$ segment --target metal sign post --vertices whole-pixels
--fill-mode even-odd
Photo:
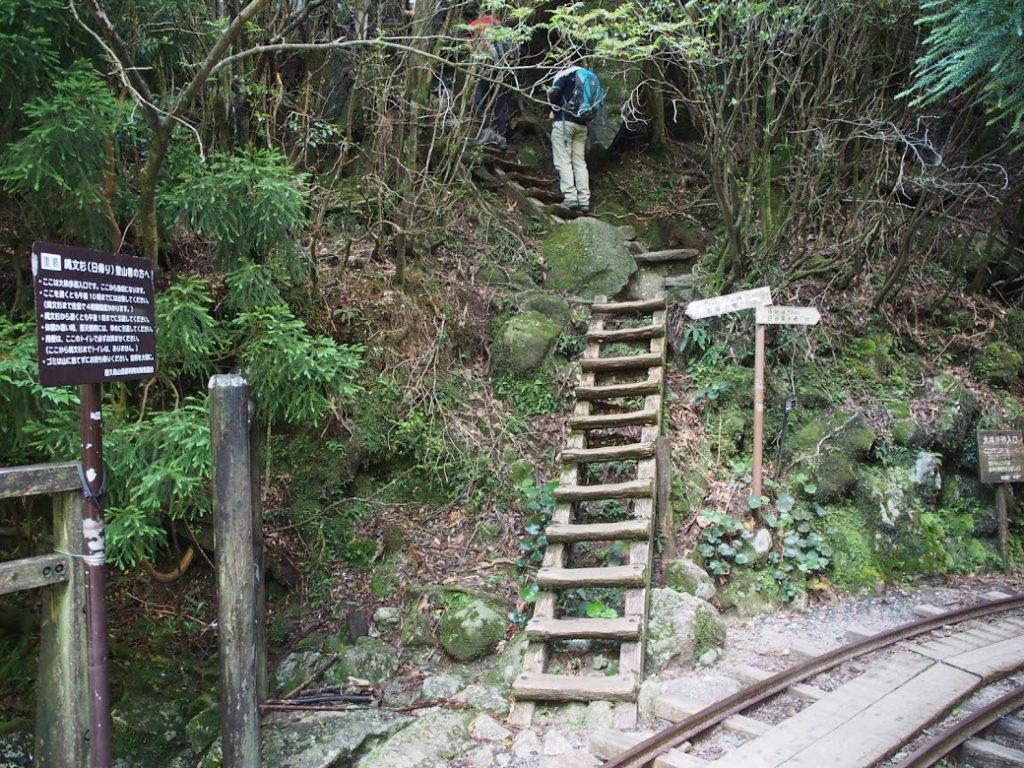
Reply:
[[[995,497],[998,522],[1000,553],[1005,573],[1010,573],[1008,537],[1007,487],[1010,483],[1024,481],[1024,433],[1020,430],[978,430],[977,437],[980,481],[984,483],[995,484]]]
[[[820,314],[816,308],[810,307],[775,306],[760,306],[755,309],[755,363],[753,461],[751,491],[753,496],[760,497],[762,493],[763,455],[764,376],[765,372],[765,325],[816,325],[820,320]]]
[[[147,260],[64,245],[36,242],[32,250],[32,270],[35,292],[40,382],[43,386],[80,385],[81,431],[81,477],[84,500],[83,515],[84,561],[91,715],[88,739],[94,768],[108,768],[112,765],[105,582],[104,524],[102,498],[106,480],[102,457],[101,382],[147,378],[156,373],[153,283],[153,264]]]

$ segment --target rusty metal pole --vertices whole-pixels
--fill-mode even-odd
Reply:
[[[110,768],[112,762],[108,664],[107,618],[106,614],[104,528],[102,496],[105,477],[102,456],[101,384],[80,384],[81,420],[81,460],[84,501],[83,506],[84,568],[85,578],[91,723],[89,738],[93,768]]]
[[[1003,565],[1004,573],[1009,575],[1012,569],[1010,563],[1008,532],[1007,487],[1007,483],[1000,483],[995,486],[995,496],[997,513],[999,540],[999,549]]]
[[[753,443],[752,495],[760,497],[762,493],[763,433],[765,357],[765,326],[757,323],[755,333],[754,405]]]

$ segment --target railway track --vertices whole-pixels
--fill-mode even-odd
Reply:
[[[606,734],[605,744],[617,743],[621,752],[606,762],[604,768],[686,768],[700,766],[711,768],[767,768],[827,765],[863,768],[881,763],[986,684],[1024,667],[1024,619],[1008,618],[901,650],[857,679],[828,694],[809,694],[804,682],[853,659],[887,649],[940,628],[994,617],[1024,608],[1024,597],[1014,596],[934,615],[848,644],[766,678],[734,694],[688,715],[683,708],[679,722],[627,748],[628,734]],[[683,749],[721,724],[744,732],[751,738],[739,748],[713,761],[698,760]],[[742,714],[785,691],[819,699],[795,716],[772,727]],[[917,768],[934,764],[963,741],[1020,706],[1015,698],[1008,698],[983,715],[976,729],[965,736],[948,735],[929,752],[898,768]],[[1015,765],[995,762],[990,765]]]

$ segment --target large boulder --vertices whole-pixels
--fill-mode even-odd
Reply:
[[[555,229],[543,242],[542,251],[549,271],[546,282],[548,288],[588,299],[598,295],[613,296],[623,289],[638,266],[629,250],[624,236],[619,228],[591,217],[583,217]]]
[[[184,709],[181,701],[168,696],[158,697],[147,694],[129,693],[113,709],[111,715],[113,748],[123,766],[165,765],[183,752],[191,750],[186,729],[192,713]]]
[[[669,589],[651,589],[648,625],[648,640],[646,648],[645,668],[652,673],[658,673],[675,661],[690,665],[701,655],[712,647],[720,647],[724,641],[725,629],[716,609],[701,599]]]
[[[497,372],[503,372],[519,375],[528,373],[541,366],[551,352],[558,337],[562,331],[562,324],[536,311],[528,310],[512,317],[500,329],[491,351],[494,367]]]
[[[425,715],[417,720],[413,724],[387,739],[378,743],[371,751],[356,763],[357,768],[439,768],[450,765],[453,759],[464,756],[473,745],[469,727],[477,715],[470,713],[462,714],[439,710]]]
[[[665,585],[671,589],[708,601],[714,598],[717,591],[707,572],[687,557],[683,557],[668,561],[664,567],[664,577]]]
[[[459,661],[470,661],[482,658],[492,653],[504,636],[507,625],[505,617],[485,601],[478,599],[473,599],[463,607],[447,611],[438,623],[437,635],[440,643],[449,656]]]
[[[355,646],[344,649],[338,660],[325,674],[325,680],[333,684],[342,684],[350,677],[368,681],[372,684],[382,683],[395,676],[400,665],[397,649],[381,640],[363,636],[358,639]]]
[[[645,79],[643,73],[641,64],[632,62],[628,63],[610,62],[598,65],[597,69],[605,94],[605,101],[602,110],[590,125],[588,143],[593,153],[600,156],[607,153],[622,130],[635,130],[642,126],[636,123],[630,123],[626,118],[634,111],[622,108],[631,102],[639,104],[635,94]]]

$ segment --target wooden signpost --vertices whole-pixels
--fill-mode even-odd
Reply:
[[[1008,544],[1007,486],[1011,483],[1024,481],[1024,430],[978,430],[977,437],[980,482],[995,485],[995,495],[998,521],[1000,553],[1006,573],[1010,571]]]
[[[703,319],[743,310],[770,305],[772,301],[770,289],[766,286],[690,302],[687,306],[685,312],[687,316],[693,319]]]
[[[751,492],[752,496],[760,497],[762,493],[763,457],[764,376],[765,372],[765,325],[798,325],[809,326],[816,325],[820,320],[820,314],[816,308],[810,307],[780,306],[758,306],[755,313],[755,364],[753,462]]]

